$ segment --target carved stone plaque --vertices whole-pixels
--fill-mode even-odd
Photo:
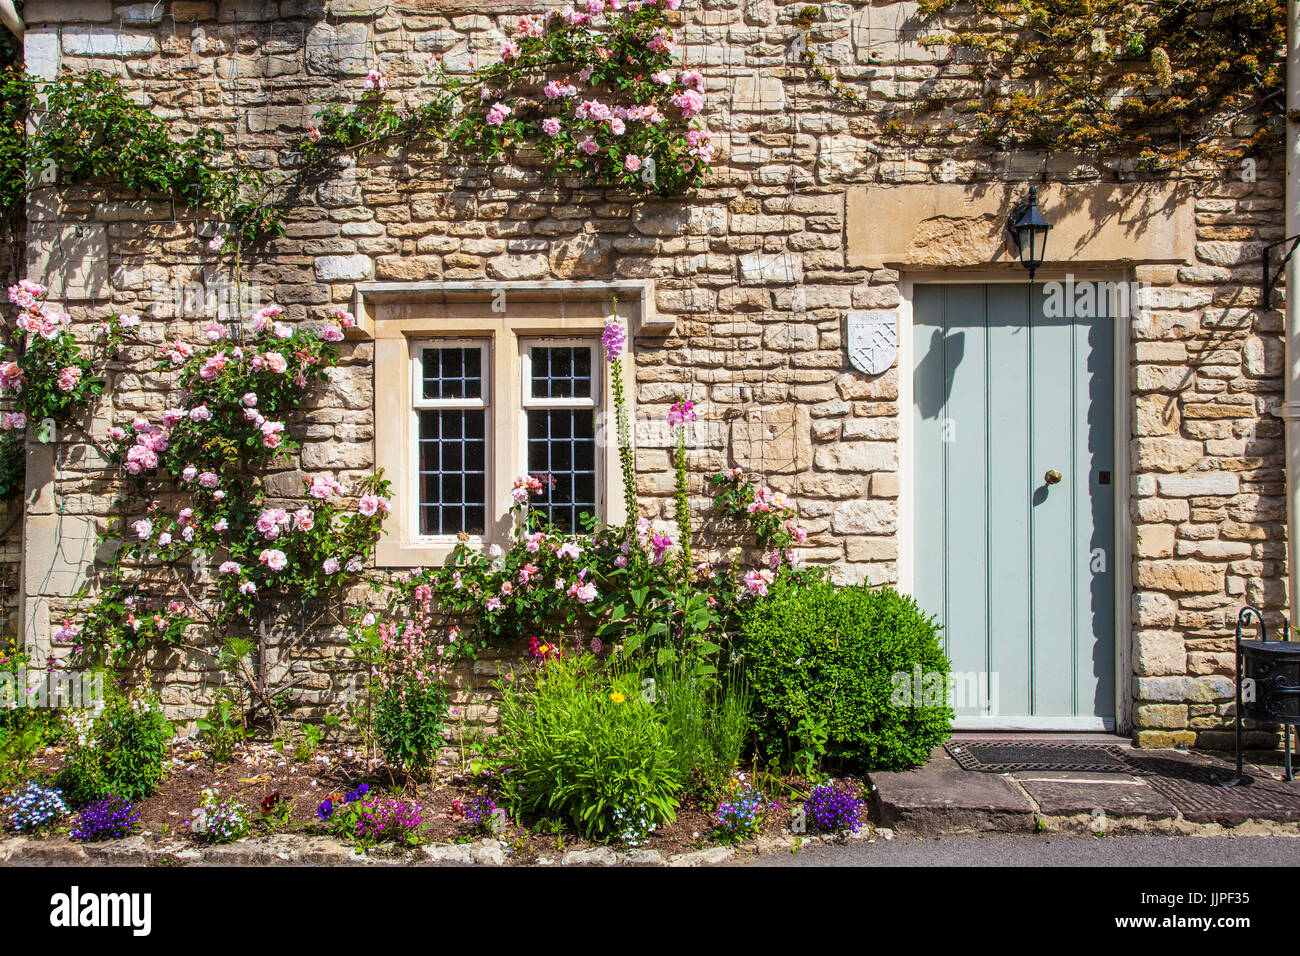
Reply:
[[[897,319],[894,311],[848,311],[847,316],[847,344],[850,363],[862,372],[873,375],[882,373],[892,366],[897,354]]]

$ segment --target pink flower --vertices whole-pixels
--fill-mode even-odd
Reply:
[[[249,596],[255,594],[257,590],[256,585],[251,581],[243,581],[239,588],[240,593]]]
[[[774,575],[771,570],[762,569],[749,571],[743,577],[745,591],[750,596],[767,596],[768,588],[774,581]]]
[[[261,424],[260,428],[263,438],[263,443],[266,448],[275,448],[280,446],[283,440],[284,422],[276,422],[266,421]]]
[[[694,405],[692,401],[686,400],[672,405],[667,417],[667,422],[670,427],[684,425],[695,420]]]
[[[217,475],[209,471],[205,471],[199,475],[199,483],[201,487],[211,490],[217,488],[219,483],[219,479]]]
[[[578,93],[576,87],[571,84],[556,81],[552,80],[545,85],[544,90],[544,95],[550,100],[575,96]]]
[[[76,387],[80,380],[82,374],[81,369],[75,366],[67,366],[60,370],[57,381],[58,388],[65,392],[70,392]]]
[[[293,524],[294,530],[304,532],[311,531],[314,527],[314,514],[310,508],[306,507],[302,507],[293,513]]]
[[[561,129],[561,123],[556,117],[549,117],[541,122],[541,129],[547,135],[552,137],[557,136]]]
[[[496,102],[489,110],[486,116],[486,122],[490,125],[497,126],[501,126],[512,111],[508,106],[500,102]]]
[[[287,361],[283,355],[279,352],[272,351],[265,353],[262,357],[268,369],[277,374],[283,374],[287,369]]]
[[[578,148],[587,155],[593,155],[598,151],[599,147],[593,137],[588,136],[578,144]]]
[[[317,331],[317,337],[323,341],[332,342],[342,341],[345,336],[343,331],[339,326],[332,324],[321,326]]]
[[[635,172],[641,170],[642,162],[640,157],[635,154],[627,154],[624,161],[624,165],[626,170],[631,172]]]
[[[228,529],[228,525],[227,519],[223,517],[219,519],[213,524],[213,531],[222,532]]]
[[[570,560],[577,560],[581,554],[581,549],[577,543],[572,541],[567,541],[558,548],[556,553],[559,558]]]
[[[108,435],[113,441],[120,442],[125,440],[126,436],[125,430],[118,426],[111,426],[108,431]]]
[[[359,513],[365,517],[372,517],[379,511],[379,500],[378,496],[372,494],[368,494],[361,497],[358,507]]]
[[[189,410],[188,415],[189,419],[195,423],[210,421],[212,417],[211,412],[204,403]]]
[[[377,69],[371,69],[367,75],[363,85],[365,90],[372,90],[383,91],[388,88],[388,82],[385,76]]]
[[[591,120],[602,122],[610,118],[612,112],[609,106],[597,100],[589,100],[581,102],[574,112],[575,117],[581,120]]]
[[[268,508],[261,512],[256,522],[257,529],[267,540],[273,540],[281,534],[281,528],[289,524],[290,518],[288,514],[284,509],[274,508]]]
[[[610,315],[606,320],[602,336],[602,342],[608,362],[612,362],[620,356],[627,339],[627,334],[617,315]]]
[[[514,40],[507,40],[501,44],[500,55],[500,60],[505,61],[519,57],[520,50],[519,46]]]
[[[24,413],[20,412],[5,412],[0,417],[0,428],[6,431],[23,429],[26,424],[26,417]],[[124,431],[122,436],[125,437]]]
[[[487,599],[485,603],[485,609],[490,612],[498,610],[502,607],[502,603],[499,598],[494,596]]]
[[[653,551],[652,559],[655,564],[662,564],[667,550],[672,546],[672,538],[661,532],[653,535],[650,540],[650,544]]]
[[[238,574],[242,573],[242,567],[237,562],[231,561],[226,561],[221,564],[218,570],[219,574],[223,575]]]
[[[324,560],[321,566],[326,574],[335,574],[339,570],[340,564],[337,558],[331,557]]]
[[[192,481],[197,476],[198,472],[196,466],[189,465],[184,468],[182,472],[182,479],[185,481]]]
[[[148,540],[152,533],[153,527],[152,522],[148,519],[139,519],[133,523],[132,527],[140,541]]]
[[[311,482],[309,493],[311,497],[322,500],[342,491],[338,483],[331,476],[315,476]]]
[[[274,549],[266,549],[261,552],[259,556],[259,562],[266,565],[273,571],[282,571],[287,565],[287,557],[284,552]]]
[[[363,568],[363,563],[360,557],[354,556],[348,560],[345,566],[346,571],[353,574],[360,573]]]
[[[688,89],[670,96],[670,102],[682,112],[684,118],[690,118],[696,115],[703,109],[704,103],[703,97],[697,90]]]
[[[162,416],[162,423],[163,427],[168,429],[172,428],[179,422],[186,417],[186,413],[184,409],[170,408],[163,411]]]
[[[693,70],[687,70],[682,73],[680,77],[682,84],[689,88],[699,91],[703,91],[704,87],[704,77],[699,71]]]

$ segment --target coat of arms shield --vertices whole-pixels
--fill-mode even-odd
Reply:
[[[897,323],[895,311],[849,311],[847,315],[847,344],[850,363],[864,373],[873,375],[882,373],[892,366],[897,354]]]

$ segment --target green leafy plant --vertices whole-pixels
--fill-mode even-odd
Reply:
[[[669,732],[652,704],[643,699],[637,675],[605,672],[590,654],[551,658],[526,681],[507,681],[500,683],[502,757],[509,770],[503,776],[506,797],[516,817],[523,813],[565,817],[588,838],[606,838],[618,832],[619,822],[614,810],[631,811],[642,807],[655,825],[674,821],[682,782]]]
[[[923,143],[967,132],[998,149],[1036,148],[1087,155],[1104,165],[1134,159],[1141,170],[1162,171],[1204,160],[1235,162],[1246,156],[1265,154],[1281,140],[1286,39],[1286,4],[1281,0],[1154,0],[1140,4],[1123,0],[921,0],[920,13],[943,23],[921,39],[922,45],[954,49],[963,82],[940,75],[933,95],[886,112],[858,91],[857,83],[838,79],[809,41],[804,43],[800,59],[843,103],[875,113],[886,138]],[[812,5],[802,11],[796,25],[809,37],[825,11]],[[1243,127],[1237,121],[1248,114],[1253,121]]]
[[[71,806],[81,806],[112,795],[134,803],[153,794],[162,780],[173,729],[156,701],[141,692],[111,695],[102,713],[95,718],[74,720],[73,737],[64,766],[55,779]]]
[[[945,693],[940,701],[900,701],[896,694],[900,674],[910,682],[915,668],[933,677],[931,684],[946,687],[949,668],[934,621],[921,612],[914,600],[886,587],[875,590],[861,586],[837,588],[826,581],[807,584],[779,581],[746,620],[741,641],[747,674],[757,698],[757,722],[761,740],[768,755],[780,758],[808,745],[811,723],[825,722],[826,756],[880,769],[902,769],[925,763],[932,748],[948,737],[952,713]]]
[[[720,792],[740,760],[750,729],[751,696],[738,667],[728,673],[724,682],[698,674],[683,661],[656,670],[648,686],[656,709],[668,730],[679,776],[688,792],[703,796],[713,796]]]
[[[245,738],[246,732],[242,712],[224,689],[217,698],[205,717],[196,720],[196,729],[202,733],[204,742],[214,763],[227,763],[233,758],[236,747]]]

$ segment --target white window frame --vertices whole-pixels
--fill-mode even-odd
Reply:
[[[421,533],[421,485],[419,449],[420,435],[419,411],[442,409],[482,409],[484,413],[484,521],[485,535],[470,535],[470,541],[480,543],[490,534],[493,512],[493,440],[495,416],[492,398],[495,380],[491,338],[444,337],[431,336],[411,339],[409,343],[409,370],[410,390],[407,432],[408,458],[408,518],[407,539],[417,544],[437,546],[447,546],[459,540],[456,534],[429,535]],[[482,385],[479,399],[428,399],[423,396],[423,353],[431,349],[454,348],[468,349],[479,348]]]
[[[603,400],[607,388],[604,359],[600,352],[599,338],[594,336],[573,336],[519,335],[518,340],[520,374],[520,405],[518,423],[518,467],[515,474],[525,474],[528,461],[528,428],[527,413],[529,409],[592,409],[595,452],[594,462],[595,512],[598,519],[607,520],[607,503],[605,491],[608,483],[607,457],[601,437],[603,429],[609,424],[601,418],[605,409]],[[592,385],[590,397],[551,398],[539,399],[531,396],[532,372],[532,347],[587,347],[591,354]]]

